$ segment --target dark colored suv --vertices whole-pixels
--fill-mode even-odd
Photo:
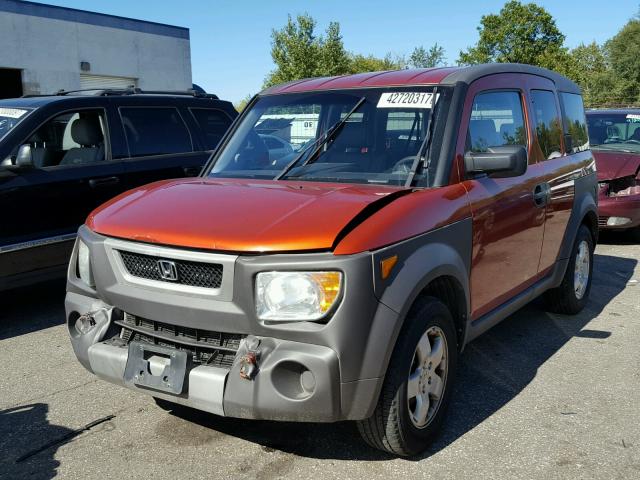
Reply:
[[[62,274],[66,266],[78,228],[92,209],[121,192],[156,180],[197,175],[215,147],[237,114],[231,103],[219,100],[216,96],[184,92],[150,93],[137,90],[69,92],[63,94],[4,100],[0,101],[0,207],[2,214],[0,233],[0,290]]]
[[[227,134],[199,178],[162,181],[124,193],[95,210],[81,226],[68,273],[66,304],[67,325],[76,357],[97,377],[157,398],[161,406],[180,404],[232,418],[311,422],[357,421],[364,440],[376,448],[404,456],[422,451],[440,427],[453,389],[458,355],[466,344],[542,293],[550,310],[567,314],[578,313],[588,302],[597,234],[597,182],[580,91],[573,82],[551,71],[523,65],[495,64],[469,67],[393,71],[299,81],[270,88],[257,95]],[[299,146],[280,156],[271,155],[262,135],[272,135]]]

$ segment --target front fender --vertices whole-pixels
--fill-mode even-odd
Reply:
[[[388,321],[389,315],[377,315],[374,320],[363,363],[367,367],[364,378],[384,376],[391,355],[402,326],[411,307],[418,296],[433,280],[444,276],[453,278],[460,286],[464,293],[467,319],[470,305],[469,281],[472,241],[472,224],[471,217],[377,251],[373,254],[374,292],[382,305],[381,310],[389,309],[395,313],[396,322]],[[394,255],[398,255],[398,261],[387,279],[382,279],[381,268],[381,261]]]

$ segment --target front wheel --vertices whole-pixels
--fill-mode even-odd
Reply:
[[[426,449],[441,425],[451,393],[457,361],[457,342],[451,314],[445,305],[434,297],[425,297],[417,301],[406,320],[393,352],[377,405],[371,417],[358,422],[358,428],[363,439],[373,447],[393,454],[404,456],[414,455]]]
[[[558,287],[551,289],[545,293],[545,300],[548,311],[564,314],[577,314],[583,309],[587,302],[591,287],[592,278],[594,245],[591,233],[586,226],[582,225],[578,231],[563,281]]]

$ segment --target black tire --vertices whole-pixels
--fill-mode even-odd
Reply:
[[[636,226],[636,227],[629,230],[628,234],[631,241],[635,243],[640,243],[640,226]]]
[[[456,336],[451,314],[443,303],[432,297],[424,297],[418,299],[408,315],[397,341],[389,364],[377,405],[371,417],[357,422],[359,431],[362,437],[370,446],[389,453],[402,456],[410,456],[424,451],[440,428],[449,402],[456,370],[458,349]],[[407,388],[409,373],[413,367],[414,353],[420,340],[432,327],[437,327],[444,335],[447,367],[441,399],[432,417],[425,426],[417,429],[410,416]]]
[[[583,225],[579,229],[576,238],[562,283],[557,287],[549,290],[545,293],[544,298],[547,310],[551,312],[570,315],[579,313],[587,303],[592,283],[593,264],[594,242],[591,233],[587,227]],[[586,289],[580,298],[576,292],[575,270],[579,247],[583,241],[588,245],[589,259],[589,265]]]

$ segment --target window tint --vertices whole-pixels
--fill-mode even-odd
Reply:
[[[131,157],[148,155],[192,152],[192,145],[190,135],[177,109],[173,108],[154,108],[137,107],[133,108],[121,108],[120,111],[130,152]]]
[[[205,140],[205,147],[208,149],[215,149],[231,123],[231,119],[225,113],[218,110],[210,109],[191,109],[191,111],[204,134]]]
[[[37,168],[63,166],[94,163],[104,161],[106,156],[105,131],[105,118],[102,110],[83,110],[74,112],[68,112],[57,116],[45,123],[28,138],[25,143],[31,146],[33,164]]]
[[[507,145],[521,145],[526,146],[527,142],[521,98],[519,92],[490,92],[478,94],[474,99],[468,133],[469,147],[473,152],[485,152],[492,147],[497,147]]]
[[[538,141],[545,159],[555,158],[562,155],[561,144],[562,131],[560,123],[560,118],[555,100],[555,96],[553,92],[544,90],[532,90],[531,93],[533,103]]]
[[[571,153],[573,153],[589,149],[589,140],[582,98],[580,95],[568,93],[560,92],[559,96],[563,111],[563,115],[564,131],[571,136]]]

